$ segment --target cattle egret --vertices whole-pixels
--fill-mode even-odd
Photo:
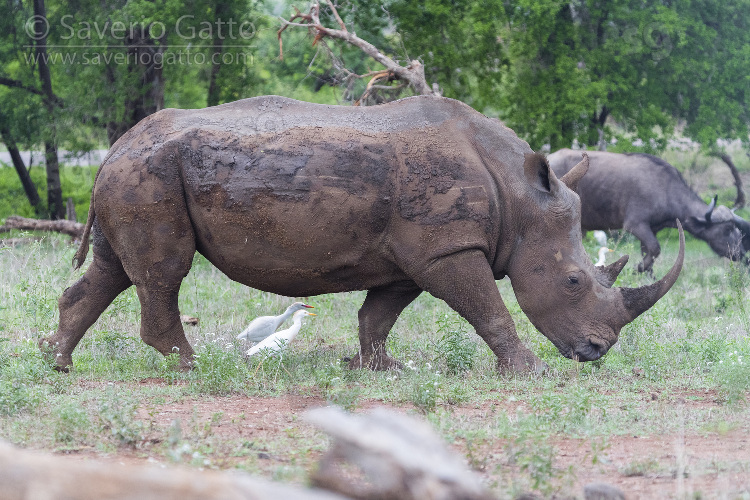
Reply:
[[[593,230],[593,235],[596,240],[601,247],[606,247],[607,243],[607,236],[605,232],[601,230],[595,230],[594,232]]]
[[[307,305],[301,302],[295,302],[287,308],[285,312],[278,316],[264,316],[254,319],[243,332],[238,335],[236,339],[241,339],[256,342],[260,342],[275,332],[282,323],[296,312],[305,308],[313,308],[313,306]]]
[[[599,249],[598,254],[598,260],[595,264],[595,266],[604,266],[606,262],[606,255],[608,252],[612,252],[614,251],[610,249],[605,246],[603,246]]]
[[[276,332],[252,347],[247,352],[247,356],[252,356],[262,351],[269,353],[276,353],[284,349],[296,336],[300,332],[303,316],[315,316],[316,314],[303,310],[299,310],[293,314],[293,324],[290,328]]]

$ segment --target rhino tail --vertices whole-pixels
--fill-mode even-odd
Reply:
[[[76,270],[80,268],[84,262],[88,253],[89,247],[90,232],[95,218],[95,186],[102,169],[114,151],[112,147],[110,150],[102,161],[96,173],[92,187],[90,204],[87,219],[81,239],[81,243],[72,260],[73,268]]]
[[[92,196],[87,218],[87,221],[81,238],[81,242],[72,260],[73,269],[79,269],[85,260],[88,253],[90,234],[95,215],[93,192],[92,190]]]

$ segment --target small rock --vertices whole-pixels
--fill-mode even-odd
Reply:
[[[182,323],[194,326],[198,325],[200,320],[196,317],[192,317],[188,315],[182,315],[181,314],[180,319]]]
[[[656,401],[658,399],[658,395],[656,393],[652,393],[651,396],[651,400]]]
[[[271,459],[271,455],[265,452],[259,452],[257,455],[258,458],[267,460]]]
[[[541,500],[541,497],[538,496],[532,493],[523,493],[513,499],[516,500]]]
[[[625,500],[625,495],[619,488],[605,483],[590,483],[584,487],[584,500]]]

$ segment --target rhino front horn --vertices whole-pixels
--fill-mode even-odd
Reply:
[[[676,222],[679,233],[679,250],[677,259],[668,273],[660,280],[650,285],[643,286],[638,288],[620,288],[626,313],[625,323],[631,322],[641,314],[650,308],[662,297],[669,291],[676,281],[681,271],[683,265],[685,244],[684,233],[681,222],[677,219]]]
[[[582,160],[563,176],[561,180],[567,187],[574,191],[577,190],[578,183],[588,170],[589,166],[589,158],[586,152],[582,152]]]

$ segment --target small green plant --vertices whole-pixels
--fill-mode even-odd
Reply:
[[[728,353],[727,356],[714,365],[713,375],[728,403],[735,405],[739,404],[745,401],[745,393],[750,390],[750,357],[747,352],[740,350],[735,350]]]
[[[643,461],[634,461],[628,464],[619,471],[623,476],[628,477],[645,476],[651,473],[656,472],[659,468],[659,464],[655,459],[651,458]]]
[[[98,401],[96,410],[98,422],[101,431],[108,432],[111,438],[119,445],[135,447],[143,440],[143,423],[135,419],[137,408],[137,403],[128,399],[113,389],[109,389]]]
[[[85,409],[81,407],[80,403],[75,401],[66,401],[53,411],[54,418],[52,428],[55,442],[69,445],[85,441],[88,435],[91,425],[88,414]]]
[[[160,375],[171,385],[183,377],[182,373],[180,371],[180,361],[178,349],[174,346],[173,352],[163,358],[163,361],[159,369]]]
[[[469,370],[473,367],[477,349],[476,345],[469,337],[463,322],[452,316],[446,315],[437,321],[438,327],[437,333],[442,335],[437,344],[437,351],[440,357],[445,363],[447,367],[448,373],[453,375],[462,373]]]
[[[412,361],[406,365],[416,372],[411,393],[411,400],[415,407],[425,414],[433,412],[437,405],[442,381],[438,372],[434,371],[430,363],[426,363],[423,368],[419,369],[415,368]]]
[[[506,447],[506,453],[509,463],[517,466],[523,474],[527,475],[529,487],[547,497],[551,496],[563,486],[561,483],[567,478],[572,478],[573,474],[571,469],[564,470],[554,467],[555,450],[552,445],[546,442],[543,436],[524,433],[511,441]]]
[[[196,354],[193,369],[190,374],[190,379],[194,388],[200,393],[215,394],[226,394],[240,389],[251,376],[244,361],[240,359],[237,353],[231,349],[231,344],[222,346],[218,340],[209,340],[203,344]]]

